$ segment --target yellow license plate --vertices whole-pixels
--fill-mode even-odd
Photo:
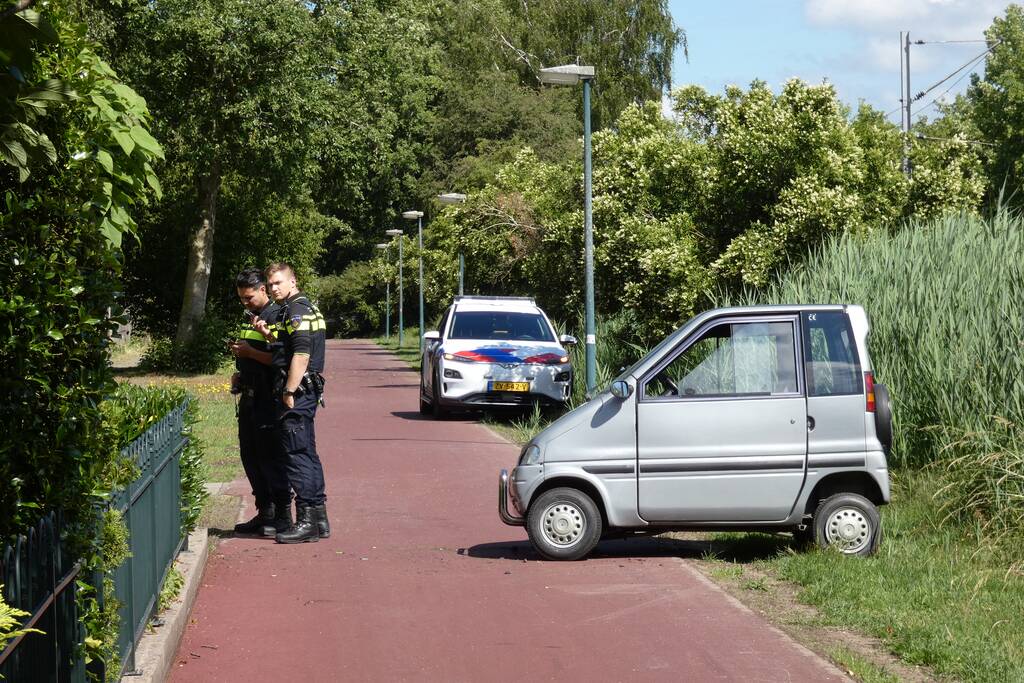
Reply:
[[[495,391],[518,392],[528,392],[530,388],[529,382],[500,382],[496,381],[492,383],[492,390]]]

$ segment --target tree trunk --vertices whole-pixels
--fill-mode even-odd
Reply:
[[[176,338],[176,343],[180,346],[188,343],[193,339],[204,314],[213,256],[214,235],[217,199],[221,180],[219,162],[214,162],[208,174],[199,180],[199,200],[201,220],[190,245],[188,263],[185,280],[183,302],[180,314]]]

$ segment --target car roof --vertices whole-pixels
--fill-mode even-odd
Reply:
[[[534,299],[526,297],[470,296],[456,296],[454,304],[455,311],[496,311],[519,312],[536,313],[540,310]]]

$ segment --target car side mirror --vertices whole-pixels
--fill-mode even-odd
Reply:
[[[578,344],[577,338],[571,335],[564,334],[559,337],[559,342],[565,345],[569,345],[570,346]]]
[[[629,383],[623,380],[619,380],[612,383],[610,389],[613,396],[620,399],[626,399],[631,395],[633,388]]]
[[[424,332],[423,339],[428,342],[436,342],[440,340],[440,335],[439,331],[433,330]]]

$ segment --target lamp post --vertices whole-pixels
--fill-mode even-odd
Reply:
[[[401,349],[403,344],[404,325],[403,308],[404,291],[403,286],[403,249],[402,247],[404,231],[399,229],[392,229],[385,231],[387,235],[398,238],[399,252],[399,284],[398,307],[398,314],[399,318],[398,323],[399,349]]]
[[[590,93],[591,84],[595,77],[595,70],[593,66],[565,65],[541,69],[539,75],[540,83],[554,85],[576,85],[582,82],[583,86],[584,120],[584,183],[585,243],[585,267],[586,385],[588,394],[594,390],[596,383],[596,338],[594,312],[594,280],[592,214]]]
[[[422,220],[423,212],[411,210],[402,213],[402,217],[407,220],[416,220],[418,225],[419,280],[419,351],[423,352],[424,316],[423,275],[423,259]]]
[[[462,193],[444,193],[437,196],[439,200],[442,204],[461,204],[465,202],[467,197]],[[460,248],[458,257],[459,259],[459,283],[458,294],[461,296],[464,292],[464,279],[465,265],[464,256]]]
[[[385,338],[388,342],[390,339],[390,279],[386,278],[386,313],[385,334]],[[377,243],[376,248],[381,249],[385,251],[385,259],[387,256],[387,250],[390,245],[387,243]]]

